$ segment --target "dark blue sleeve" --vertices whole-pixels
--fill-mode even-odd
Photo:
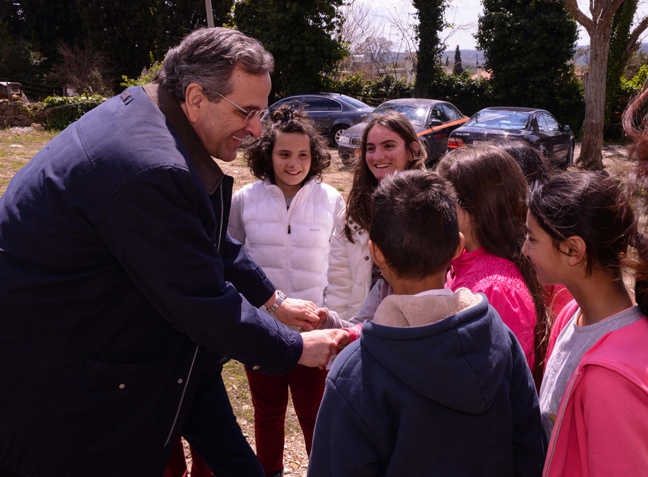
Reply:
[[[226,280],[232,283],[238,291],[253,305],[258,308],[265,304],[271,297],[276,289],[260,267],[248,255],[243,245],[234,239],[227,233],[223,246],[221,250],[225,273]]]
[[[260,370],[269,374],[285,372],[293,367],[301,355],[303,343],[299,334],[279,325],[276,320],[243,301],[237,290],[225,277],[225,264],[207,230],[214,225],[214,213],[207,196],[186,171],[169,166],[143,171],[117,190],[106,207],[97,227],[102,238],[150,304],[175,328],[197,344],[253,366],[260,365]],[[247,273],[258,274],[247,256],[235,252],[236,245],[230,240],[226,246],[228,270],[237,282],[242,282]],[[238,273],[231,270],[240,264],[250,268]]]
[[[513,421],[513,446],[514,472],[516,476],[524,476],[533,477],[541,475],[544,463],[547,445],[545,434],[542,427],[537,393],[534,381],[523,351],[513,332],[508,330],[511,342],[513,361],[513,367],[510,394],[510,401],[512,405]]]

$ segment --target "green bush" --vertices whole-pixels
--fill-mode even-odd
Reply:
[[[62,130],[78,119],[86,113],[105,101],[107,98],[97,95],[90,96],[86,95],[83,96],[67,97],[51,96],[44,99],[41,104],[40,109],[45,111],[46,116],[44,126],[48,129],[53,129]]]

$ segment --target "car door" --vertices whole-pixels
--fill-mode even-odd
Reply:
[[[566,151],[561,151],[560,136],[562,132],[558,123],[552,116],[547,113],[541,112],[536,115],[541,139],[541,143],[545,150],[548,158],[552,163],[562,159]]]
[[[543,113],[548,130],[554,139],[553,154],[553,161],[565,161],[570,147],[570,136],[563,131],[558,121],[549,113]]]
[[[432,109],[430,120],[439,120],[444,124],[431,127],[433,133],[426,135],[426,140],[428,144],[428,152],[431,160],[444,155],[447,149],[448,140],[450,133],[465,123],[469,119],[461,114],[453,105],[446,103],[440,103],[435,105]]]
[[[323,134],[328,134],[332,124],[341,113],[342,107],[340,103],[327,98],[312,96],[306,96],[304,99],[304,108],[309,118],[311,118]]]

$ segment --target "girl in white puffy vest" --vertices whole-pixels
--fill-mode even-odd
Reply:
[[[261,136],[248,148],[245,157],[252,173],[260,180],[241,189],[233,197],[228,230],[233,238],[240,241],[276,287],[288,296],[311,301],[318,307],[323,307],[327,282],[329,244],[335,228],[336,217],[344,207],[344,201],[338,191],[321,181],[322,173],[331,161],[324,140],[306,117],[289,107],[283,107],[273,113]],[[297,365],[287,376],[269,376],[246,369],[255,410],[255,435],[257,454],[267,475],[282,475],[283,467],[284,427],[289,387],[293,402],[305,439],[307,451],[310,453],[315,420],[324,389],[326,371]]]

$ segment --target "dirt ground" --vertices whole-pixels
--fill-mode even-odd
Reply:
[[[0,195],[4,192],[11,177],[57,134],[29,128],[13,128],[0,131]],[[223,376],[236,416],[245,436],[254,449],[254,422],[253,407],[243,367],[240,363],[232,361],[225,366]],[[286,430],[286,444],[284,456],[285,476],[301,477],[306,475],[308,460],[303,439],[293,407],[290,405],[287,413]],[[331,166],[324,175],[324,182],[337,188],[346,200],[351,187],[352,173],[342,163],[334,149],[329,149],[332,157]],[[610,174],[623,177],[631,167],[627,159],[626,147],[618,145],[606,145],[603,150],[605,167]],[[235,190],[256,179],[251,175],[240,152],[237,159],[230,163],[218,162],[224,171],[235,178]],[[580,144],[576,145],[575,158],[580,152]]]

